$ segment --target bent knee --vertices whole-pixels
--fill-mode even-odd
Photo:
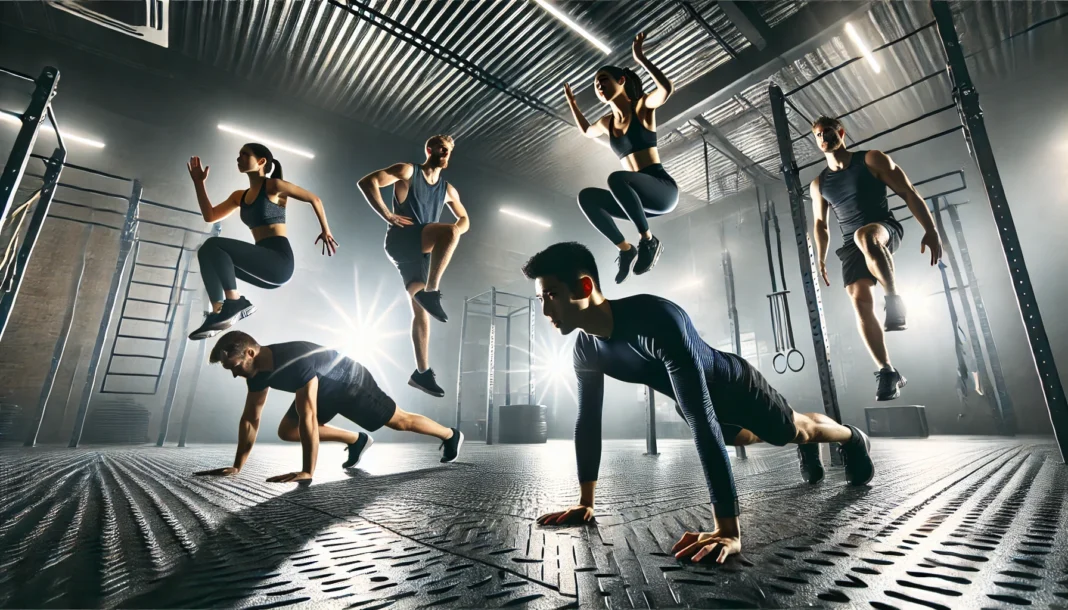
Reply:
[[[400,431],[406,431],[410,429],[411,425],[411,414],[397,407],[396,408],[394,414],[387,423],[386,426],[392,429]]]
[[[449,241],[453,241],[458,240],[461,234],[460,229],[456,224],[449,223],[445,223],[440,231],[440,238]]]
[[[848,295],[855,306],[867,306],[874,304],[874,297],[873,293],[874,283],[869,280],[860,280],[851,284],[846,287]]]
[[[588,187],[581,190],[578,195],[578,205],[583,208],[588,208],[595,205],[600,198],[602,193],[608,194],[602,189],[592,187]]]
[[[608,177],[607,182],[610,189],[614,191],[629,184],[629,179],[633,172],[619,170],[611,173]]]
[[[299,432],[296,427],[288,422],[288,418],[283,418],[282,422],[281,422],[277,431],[278,436],[281,440],[289,442],[300,442]]]
[[[206,239],[197,250],[198,259],[204,260],[203,258],[210,255],[219,250],[219,242],[222,238],[215,236],[213,236]]]
[[[885,230],[879,225],[866,225],[856,230],[854,234],[853,238],[856,245],[863,251],[869,253],[879,250],[883,245],[883,240],[882,236]]]

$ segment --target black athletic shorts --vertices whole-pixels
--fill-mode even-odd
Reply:
[[[379,387],[370,372],[364,370],[358,377],[360,382],[349,387],[346,397],[331,397],[325,400],[317,401],[317,418],[319,425],[324,425],[338,415],[342,416],[368,431],[378,430],[392,418],[397,408],[395,401]],[[296,410],[296,401],[294,401],[284,416],[295,421],[299,420]]]
[[[782,447],[795,439],[797,432],[793,419],[793,411],[784,397],[772,388],[760,372],[747,361],[739,357],[742,363],[743,372],[739,380],[731,382],[714,382],[709,385],[709,391],[715,413],[720,423],[724,442],[729,445],[742,429],[748,430],[767,443]]]
[[[847,287],[860,280],[869,279],[876,283],[876,277],[869,271],[864,255],[850,234],[844,238],[846,243],[835,252],[842,262],[843,285]],[[887,249],[893,254],[899,246],[904,232],[902,225],[893,218],[877,223],[882,225],[887,229],[890,236]]]
[[[405,227],[390,226],[387,230],[384,245],[386,253],[397,268],[406,288],[413,283],[420,282],[425,284],[429,276],[430,260],[430,254],[422,252],[422,230],[426,225],[415,224]]]

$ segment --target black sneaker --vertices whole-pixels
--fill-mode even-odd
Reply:
[[[450,438],[443,441],[438,449],[443,449],[443,456],[440,460],[441,463],[450,463],[456,460],[464,440],[464,434],[455,428],[452,428],[453,434]]]
[[[641,275],[651,270],[662,253],[663,247],[659,239],[655,235],[650,239],[641,239],[638,246],[639,253],[633,270],[636,275]]]
[[[850,440],[839,444],[838,450],[844,462],[847,480],[850,485],[858,486],[867,484],[874,476],[874,465],[869,454],[870,448],[870,442],[866,434],[854,426],[847,426],[854,433]]]
[[[248,317],[256,312],[256,307],[243,296],[235,300],[228,299],[224,300],[221,310],[218,314],[220,317],[219,325],[223,326],[217,330],[223,330],[227,329],[240,320]]]
[[[444,390],[437,384],[433,369],[429,369],[421,373],[417,370],[413,372],[408,382],[409,386],[419,389],[432,396],[439,397],[443,397],[445,394]]]
[[[418,304],[431,316],[442,323],[447,322],[448,317],[441,305],[441,301],[442,295],[440,291],[433,291],[419,290],[413,297]]]
[[[205,314],[205,320],[201,326],[188,335],[189,340],[201,340],[210,338],[221,332],[218,328],[221,318],[219,313],[209,312]]]
[[[638,250],[632,246],[629,250],[620,251],[619,255],[616,260],[617,261],[618,269],[615,279],[615,284],[621,284],[629,276],[634,260],[638,255]]]
[[[813,443],[806,444],[798,444],[797,451],[800,462],[800,472],[804,481],[811,484],[815,484],[821,481],[824,477],[825,473],[820,454],[820,445]]]
[[[373,443],[373,438],[361,431],[356,442],[347,446],[348,458],[342,465],[344,469],[355,467],[359,463],[362,456]]]
[[[877,380],[877,386],[876,401],[888,401],[893,400],[899,397],[901,393],[901,388],[905,387],[907,380],[896,369],[886,368],[875,373]]]
[[[885,313],[884,330],[888,332],[907,330],[906,315],[906,307],[902,298],[900,295],[885,295]]]

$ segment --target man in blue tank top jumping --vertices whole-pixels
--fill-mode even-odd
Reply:
[[[896,289],[893,254],[901,242],[904,230],[889,208],[886,190],[889,186],[906,204],[925,232],[921,240],[921,253],[929,252],[932,267],[941,258],[942,246],[931,212],[902,169],[886,153],[876,150],[850,152],[845,145],[845,129],[837,118],[819,117],[812,127],[819,148],[825,155],[828,165],[810,185],[814,216],[814,238],[819,271],[826,285],[830,284],[825,262],[829,240],[828,207],[833,211],[843,234],[843,245],[836,252],[842,263],[843,282],[853,303],[860,333],[878,367],[876,401],[886,401],[896,399],[907,380],[891,365],[883,332],[906,330],[906,309]],[[881,327],[874,310],[874,287],[877,282],[885,291],[885,321]]]
[[[429,365],[429,316],[446,323],[447,316],[441,304],[440,280],[463,233],[471,226],[456,189],[442,178],[441,173],[448,165],[454,146],[452,136],[436,134],[425,143],[426,158],[423,163],[398,163],[371,173],[359,181],[359,186],[369,204],[388,224],[385,240],[385,251],[398,270],[409,295],[413,314],[412,337],[417,366],[409,380],[409,385],[436,397],[444,397],[444,391],[437,383],[433,369]],[[446,203],[456,218],[455,224],[437,222]],[[381,190],[390,185],[394,187],[392,210],[383,201]]]

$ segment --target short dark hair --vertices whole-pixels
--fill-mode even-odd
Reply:
[[[230,331],[221,337],[214,346],[210,354],[209,363],[216,363],[242,353],[246,350],[253,347],[259,347],[259,344],[249,335],[240,331]]]
[[[552,245],[531,257],[521,269],[528,279],[534,279],[540,277],[554,276],[565,283],[573,290],[578,284],[579,278],[583,275],[587,275],[592,278],[595,287],[600,290],[599,275],[594,256],[587,247],[577,242],[563,242]]]
[[[836,118],[821,116],[813,122],[812,130],[831,128],[836,130],[836,131],[843,128],[842,123]]]

